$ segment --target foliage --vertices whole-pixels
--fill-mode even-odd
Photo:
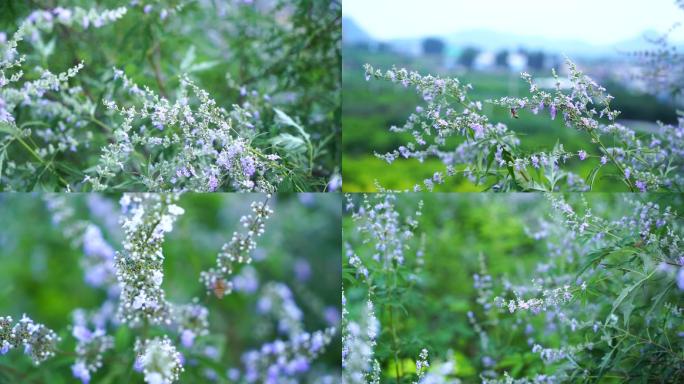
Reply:
[[[343,261],[344,294],[343,350],[367,352],[343,355],[344,375],[354,383],[455,383],[459,382],[516,383],[597,382],[679,382],[684,378],[681,295],[684,288],[684,261],[681,256],[683,222],[678,213],[684,203],[679,195],[663,194],[551,194],[547,195],[421,194],[350,196],[344,226],[345,255]],[[420,353],[427,349],[429,367],[420,379],[425,362]]]
[[[337,141],[340,135],[339,43],[341,4],[337,1],[290,0],[268,1],[105,1],[93,9],[85,9],[91,2],[76,0],[61,2],[59,8],[48,0],[31,2],[29,6],[13,2],[2,5],[0,44],[0,128],[0,183],[4,190],[121,190],[167,191],[176,190],[302,191],[325,190],[339,174]],[[241,150],[233,157],[225,158],[237,148]],[[66,71],[56,76],[49,71]]]

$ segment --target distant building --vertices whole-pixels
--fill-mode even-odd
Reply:
[[[510,52],[507,57],[507,63],[508,69],[512,72],[521,72],[526,70],[528,65],[528,58],[526,54],[515,52]]]
[[[479,71],[489,71],[495,69],[496,63],[496,56],[494,52],[489,51],[485,51],[478,54],[475,58],[473,65],[473,69]]]

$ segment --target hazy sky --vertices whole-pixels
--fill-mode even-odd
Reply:
[[[459,31],[474,29],[485,29],[523,35],[545,36],[551,38],[567,38],[597,44],[609,44],[641,35],[646,30],[666,31],[676,22],[684,22],[684,12],[675,5],[673,0],[389,0],[343,0],[343,15],[352,17],[365,31],[380,40],[407,37],[418,37],[447,35]],[[673,40],[684,41],[684,24],[672,36]]]

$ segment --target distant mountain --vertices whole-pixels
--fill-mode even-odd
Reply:
[[[343,17],[342,22],[342,36],[343,44],[352,45],[362,43],[372,43],[376,41],[352,19],[348,17]]]
[[[642,36],[637,36],[631,39],[612,44],[594,44],[572,39],[555,39],[538,36],[519,35],[488,30],[471,30],[457,33],[444,38],[449,45],[460,46],[475,45],[487,50],[514,49],[523,48],[529,50],[539,50],[571,56],[591,57],[606,56],[615,56],[625,52],[631,52],[637,50],[653,48]]]
[[[630,39],[611,44],[594,44],[578,40],[568,39],[556,39],[539,36],[520,35],[483,29],[475,29],[455,33],[450,35],[441,37],[450,47],[458,49],[468,46],[474,46],[489,51],[496,51],[504,49],[515,50],[522,48],[529,50],[541,50],[547,53],[564,54],[572,58],[585,58],[614,57],[625,53],[654,48],[643,36],[654,37],[658,35],[653,31],[647,31]],[[361,43],[372,44],[379,42],[366,32],[356,21],[349,17],[343,17],[342,23],[343,33],[343,44],[352,45]],[[423,37],[418,38],[406,38],[390,40],[386,42],[399,52],[414,55],[421,54]]]

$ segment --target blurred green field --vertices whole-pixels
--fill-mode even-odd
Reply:
[[[0,198],[0,302],[0,316],[10,315],[17,321],[23,313],[57,331],[62,339],[58,355],[35,368],[21,350],[13,350],[0,358],[0,382],[6,382],[5,372],[20,372],[25,382],[74,383],[70,367],[74,360],[74,340],[68,328],[72,311],[78,308],[93,310],[100,306],[107,294],[86,284],[80,262],[84,256],[81,248],[71,246],[63,234],[63,226],[54,226],[40,194],[2,194]],[[215,264],[216,254],[239,226],[239,217],[248,213],[250,201],[262,201],[265,196],[257,194],[185,194],[177,204],[186,210],[166,238],[163,249],[165,257],[163,287],[169,300],[176,303],[188,302],[197,296],[209,310],[210,336],[197,339],[198,346],[213,345],[222,352],[220,360],[207,366],[220,370],[219,374],[224,377],[228,368],[241,366],[241,355],[249,349],[259,348],[262,343],[280,338],[270,317],[257,314],[255,310],[260,293],[234,292],[220,300],[207,294],[199,280],[199,273]],[[319,194],[291,194],[272,199],[274,214],[267,223],[265,234],[259,239],[252,266],[256,271],[260,286],[272,280],[289,285],[296,302],[304,314],[304,326],[307,331],[315,331],[331,325],[325,314],[334,311],[340,316],[341,256],[341,204],[339,195]],[[132,371],[134,332],[124,325],[114,332],[116,343],[115,350],[106,353],[103,368],[92,378],[95,383],[143,383],[142,375]],[[121,248],[121,234],[116,215],[90,215],[87,208],[88,194],[71,194],[66,197],[80,219],[91,219],[100,226],[107,241],[117,250]],[[332,375],[340,369],[340,338],[336,336],[324,355],[313,361],[312,370]],[[207,358],[181,348],[187,362],[180,382],[204,382],[206,364],[193,364],[192,360]],[[105,200],[118,212],[118,196],[106,196]],[[301,274],[302,264],[309,265],[309,274]],[[236,274],[246,267],[237,267]]]
[[[527,87],[517,74],[468,72],[464,74],[440,73],[437,64],[428,58],[412,58],[389,52],[370,52],[363,48],[344,47],[343,52],[343,69],[342,73],[343,95],[343,188],[346,192],[375,191],[375,179],[385,188],[400,189],[411,187],[437,171],[443,171],[444,167],[438,162],[428,160],[423,164],[407,164],[415,161],[398,160],[390,166],[375,158],[374,153],[384,153],[394,149],[410,140],[410,135],[392,133],[387,130],[392,125],[401,126],[418,105],[424,104],[414,91],[388,82],[373,80],[366,83],[362,66],[367,62],[379,69],[389,69],[394,65],[421,72],[459,77],[463,83],[470,83],[474,86],[471,95],[474,100],[483,100],[506,96],[526,96]],[[509,110],[484,103],[483,112],[494,122],[502,122],[521,137],[522,147],[525,151],[549,150],[558,142],[564,145],[565,149],[572,152],[587,148],[588,135],[564,127],[560,119],[550,120],[547,115],[522,114],[519,119],[511,118]],[[623,111],[621,117],[630,120],[676,122],[676,114],[674,108],[659,101],[653,96],[629,92],[617,84],[604,84],[615,99],[613,103],[615,108]],[[477,186],[462,178],[457,177],[455,181],[435,187],[436,191],[453,191],[478,190],[485,187]],[[599,175],[593,190],[600,191],[627,191],[626,186],[613,179],[604,179]],[[576,160],[569,164],[571,170],[586,178],[597,162]],[[551,73],[540,73],[535,75],[548,77]],[[459,143],[454,141],[449,144],[455,146]]]

